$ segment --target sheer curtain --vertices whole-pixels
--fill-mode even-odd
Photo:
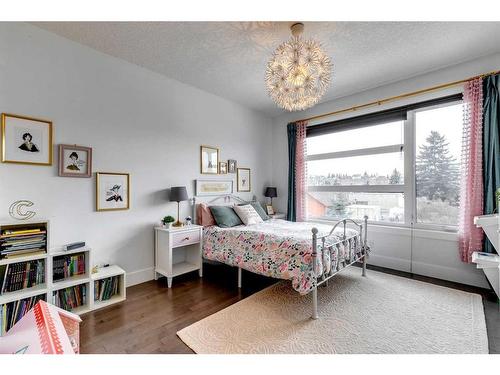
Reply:
[[[296,170],[295,182],[296,188],[296,221],[305,221],[307,218],[306,199],[307,189],[307,149],[306,132],[307,122],[304,121],[296,123],[297,128],[296,143],[296,162],[295,166]]]
[[[474,216],[483,214],[483,171],[482,138],[483,126],[482,122],[483,104],[482,78],[478,78],[470,81],[465,84],[463,99],[464,99],[464,118],[462,144],[461,167],[459,237],[459,249],[461,258],[463,262],[470,262],[471,258],[472,252],[481,250],[482,246],[483,232],[481,228],[477,228],[473,222]]]

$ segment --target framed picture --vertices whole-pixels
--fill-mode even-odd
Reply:
[[[236,173],[237,165],[237,164],[236,160],[229,159],[228,162],[228,173]]]
[[[36,165],[52,165],[53,155],[53,147],[52,143],[53,135],[52,122],[50,121],[17,115],[2,113],[1,117],[2,127],[2,162],[9,163],[27,164]]]
[[[217,195],[232,194],[233,192],[233,180],[213,180],[197,179],[196,182],[196,196],[202,196]]]
[[[251,173],[250,168],[237,168],[237,191],[240,192],[250,192],[251,190]]]
[[[219,148],[208,146],[201,145],[200,148],[200,162],[201,174],[218,174],[219,152]]]
[[[268,215],[274,215],[275,213],[272,205],[266,205],[266,210]]]
[[[228,172],[227,167],[227,163],[225,162],[219,162],[219,174],[227,174]]]
[[[92,173],[92,148],[74,145],[69,145],[59,144],[59,176],[66,177],[91,177]]]
[[[96,210],[99,211],[124,210],[129,209],[130,197],[130,177],[128,173],[118,173],[98,172],[96,175]]]

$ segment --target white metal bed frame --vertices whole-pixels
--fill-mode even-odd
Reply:
[[[326,276],[324,271],[316,280],[316,284],[311,291],[312,297],[312,319],[318,319],[318,287],[323,285],[327,286],[329,280],[343,270],[358,262],[362,262],[362,276],[366,278],[366,267],[369,247],[367,245],[368,216],[364,216],[363,222],[359,223],[351,218],[346,218],[339,221],[334,225],[328,234],[322,236],[318,236],[318,228],[312,227],[312,257],[313,261],[312,264],[313,270],[316,270],[318,263],[318,257],[322,256],[323,252],[330,251],[330,259],[333,259],[333,254],[337,260],[335,269],[330,266],[330,271]],[[358,236],[359,234],[361,241],[361,254],[353,253],[350,252],[345,258],[341,267],[338,244],[345,243]],[[232,194],[219,196],[206,203],[209,204],[214,203],[222,199],[226,204],[232,203],[231,200],[241,203],[249,203],[257,201],[254,196],[252,201],[246,201],[239,197]],[[343,234],[341,239],[327,244],[327,239],[332,236],[336,228],[343,225]],[[355,235],[346,236],[347,224],[354,225],[357,231]],[[242,288],[242,268],[238,266],[238,288]],[[196,223],[196,196],[192,200],[193,219]],[[321,243],[321,254],[318,253],[318,243]]]

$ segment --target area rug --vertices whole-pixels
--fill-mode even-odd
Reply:
[[[488,353],[487,333],[481,296],[396,276],[368,270],[366,279],[358,267],[345,270],[330,281],[329,286],[319,288],[319,319],[311,320],[311,295],[301,296],[291,288],[290,283],[283,281],[265,289],[179,331],[177,335],[196,353],[267,353],[280,354],[347,353],[355,354],[376,353]]]

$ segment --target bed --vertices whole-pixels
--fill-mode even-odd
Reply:
[[[362,276],[366,276],[366,261],[369,250],[367,243],[367,216],[361,223],[347,218],[336,222],[333,226],[306,222],[291,222],[279,219],[271,219],[261,223],[247,226],[241,225],[229,228],[222,228],[215,225],[203,227],[203,257],[211,261],[216,261],[238,268],[238,288],[242,285],[242,269],[259,274],[280,279],[291,280],[292,287],[302,295],[312,293],[312,319],[318,319],[317,287],[325,283],[339,272],[357,262],[362,262]],[[207,203],[213,205],[218,199],[223,199],[225,204],[230,205],[231,201],[239,203],[250,203],[231,195],[217,198]],[[193,204],[196,211],[196,199]]]

